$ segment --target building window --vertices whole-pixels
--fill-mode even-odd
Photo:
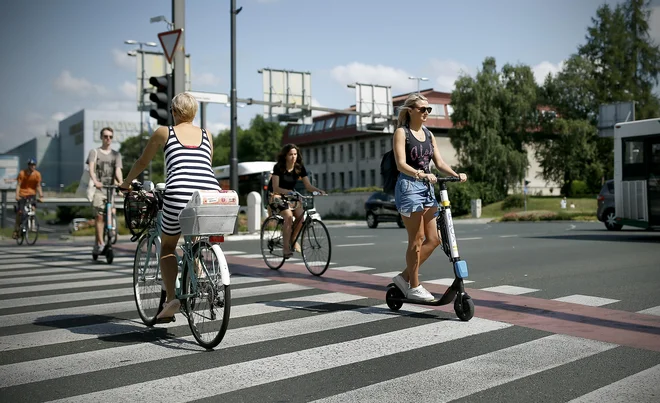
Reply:
[[[360,159],[362,160],[366,159],[366,151],[365,142],[361,142],[359,143],[360,149]]]
[[[341,116],[337,118],[336,123],[336,129],[340,129],[343,128],[346,124],[347,117],[345,116]]]
[[[369,155],[371,159],[375,158],[375,140],[371,140],[369,143]]]
[[[346,127],[347,126],[352,126],[356,125],[356,115],[349,115],[347,119]]]
[[[333,129],[335,122],[335,118],[331,118],[326,121],[325,130],[328,131]]]
[[[353,171],[349,171],[349,188],[353,188],[354,186],[354,184]]]
[[[323,131],[324,126],[325,122],[324,120],[320,120],[315,122],[314,122],[312,131],[316,132],[319,131]]]
[[[353,161],[353,145],[352,143],[348,145],[348,162]]]
[[[644,163],[643,146],[643,141],[624,141],[624,154],[623,158],[624,164],[639,164]]]
[[[385,154],[387,152],[386,149],[386,139],[381,139],[380,142],[380,154],[381,156]]]
[[[360,173],[360,187],[366,187],[366,175],[365,170],[361,170]]]
[[[340,189],[343,190],[345,189],[345,177],[344,172],[340,172],[339,174],[340,182]]]
[[[371,169],[370,171],[371,183],[372,186],[376,186],[377,185],[376,180],[376,173],[375,169]]]
[[[331,175],[331,184],[330,189],[334,189],[336,188],[335,181],[335,172],[332,172]]]
[[[323,173],[322,176],[322,188],[327,189],[327,173]]]
[[[310,124],[306,124],[305,127],[304,133],[308,133],[312,132],[313,127],[314,126]]]
[[[314,151],[314,164],[318,164],[318,148],[315,148]]]
[[[331,146],[330,147],[330,162],[333,163],[335,162],[335,146],[333,145]]]
[[[327,161],[327,151],[325,146],[324,146],[321,148],[322,156],[321,162],[323,163],[326,163]]]
[[[449,116],[452,116],[453,112],[454,111],[452,106],[449,104],[445,105],[447,106],[447,111]]]
[[[344,147],[345,146],[341,145],[339,147],[339,162],[344,162]]]
[[[436,118],[445,118],[445,113],[444,104],[430,104],[430,105],[433,109],[431,113],[432,116]]]
[[[310,149],[306,149],[305,152],[305,161],[311,163],[311,151]]]

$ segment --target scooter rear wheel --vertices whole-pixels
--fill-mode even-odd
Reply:
[[[386,294],[386,302],[389,308],[393,311],[398,311],[402,307],[403,303],[400,299],[404,297],[403,293],[395,286],[389,288]]]
[[[464,295],[462,296],[458,296],[455,301],[454,306],[455,312],[458,318],[462,321],[469,321],[473,317],[474,313],[474,304],[472,300],[469,296]]]

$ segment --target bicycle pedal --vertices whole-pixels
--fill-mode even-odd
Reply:
[[[164,324],[174,322],[176,322],[176,317],[174,316],[170,317],[160,318],[158,319],[157,317],[156,324]]]

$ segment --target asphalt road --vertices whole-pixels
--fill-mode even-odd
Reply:
[[[483,288],[510,286],[526,288],[517,291],[529,296],[550,299],[579,295],[615,300],[607,304],[608,308],[635,312],[660,305],[660,233],[626,228],[619,232],[607,231],[601,223],[558,222],[530,223],[462,224],[457,220],[455,228],[461,258],[468,261],[470,288]],[[405,266],[405,253],[407,246],[406,231],[393,224],[383,224],[374,230],[360,223],[352,226],[332,226],[330,230],[333,246],[331,267],[360,266],[373,269],[368,273],[387,273],[402,270]],[[420,270],[421,281],[453,277],[452,266],[441,250],[437,249]],[[260,255],[260,243],[254,240],[226,242],[223,249]]]
[[[38,241],[35,247],[18,247],[11,241],[0,241],[0,402],[72,401],[77,402],[176,402],[180,401],[265,402],[380,402],[384,401],[518,403],[541,402],[657,402],[660,395],[660,358],[659,233],[627,230],[615,234],[588,223],[499,224],[456,224],[460,253],[470,266],[467,290],[476,305],[475,317],[467,322],[458,321],[451,305],[436,307],[406,304],[397,313],[389,310],[383,298],[390,276],[404,265],[405,231],[389,224],[372,230],[362,224],[330,227],[333,245],[332,266],[321,278],[309,275],[297,254],[277,272],[264,267],[258,240],[229,240],[222,245],[231,269],[232,310],[227,335],[214,351],[203,351],[192,338],[185,317],[177,313],[177,322],[146,329],[136,314],[132,288],[133,244],[119,241],[113,265],[92,261],[90,244],[78,242]],[[453,271],[439,249],[422,269],[424,285],[436,294],[444,291]]]

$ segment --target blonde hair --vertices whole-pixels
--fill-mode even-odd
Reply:
[[[172,113],[174,115],[182,122],[192,122],[196,115],[198,109],[198,105],[197,101],[194,96],[187,92],[183,92],[178,94],[173,98],[171,103]]]
[[[403,127],[409,124],[410,118],[410,110],[415,106],[418,101],[427,101],[426,97],[418,93],[413,93],[408,96],[403,105],[399,107],[398,117],[397,122],[397,127]]]

